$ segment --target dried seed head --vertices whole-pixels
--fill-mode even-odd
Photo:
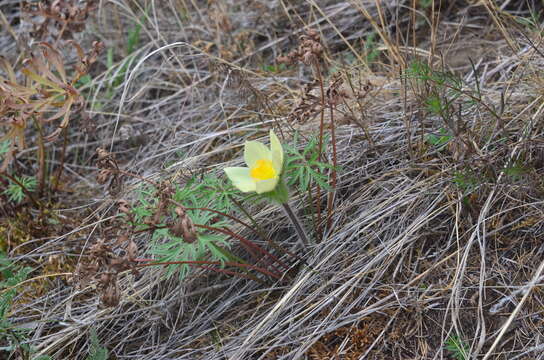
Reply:
[[[318,32],[314,29],[309,29],[306,34],[315,41],[319,41],[320,37]]]
[[[318,43],[313,43],[311,47],[312,51],[311,49],[312,53],[313,53],[318,56],[323,52],[323,47]]]
[[[96,178],[97,182],[100,184],[105,184],[108,180],[110,176],[111,172],[112,171],[105,169],[101,169],[103,170],[100,170]]]
[[[174,225],[170,227],[170,231],[176,236],[183,238],[185,242],[190,243],[194,243],[197,239],[197,235],[195,227],[191,219],[187,214],[185,209],[181,207],[177,207],[175,210],[176,214],[179,216],[178,220]]]
[[[129,240],[129,236],[126,234],[120,234],[117,238],[116,242],[115,243],[116,246],[119,246],[128,242]]]
[[[109,307],[114,307],[118,305],[120,301],[120,292],[119,290],[116,282],[113,282],[109,284],[109,285],[103,292],[100,298],[101,301],[104,306]]]
[[[113,253],[111,247],[105,244],[103,239],[96,242],[98,243],[93,244],[89,249],[90,256],[93,258],[99,259],[105,259],[107,258]]]
[[[311,52],[310,51],[306,52],[302,58],[302,62],[307,65],[311,65],[314,59],[315,59],[315,55]]]

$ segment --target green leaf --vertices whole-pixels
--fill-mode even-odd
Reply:
[[[83,76],[78,80],[78,81],[76,85],[77,88],[83,87],[86,85],[90,84],[92,81],[91,75],[87,74]]]
[[[446,341],[446,349],[452,353],[456,360],[468,360],[468,355],[470,350],[470,346],[457,336],[450,336]]]
[[[130,54],[134,51],[137,46],[139,42],[140,38],[141,25],[139,23],[135,23],[137,24],[129,31],[127,42],[127,53]]]
[[[443,128],[441,128],[440,131],[440,135],[430,134],[427,135],[426,139],[428,143],[435,146],[440,147],[444,145],[450,141],[453,137],[454,136],[448,135],[447,131]]]
[[[107,69],[111,69],[113,67],[114,59],[114,50],[113,48],[109,48],[107,49],[106,60],[106,65]]]
[[[29,345],[20,344],[26,340],[26,329],[15,329],[8,316],[9,309],[11,308],[13,300],[17,294],[17,285],[25,281],[30,273],[34,269],[27,267],[20,267],[15,264],[2,252],[0,252],[0,273],[1,277],[0,286],[0,343],[4,343],[11,344],[10,348],[13,350],[20,348],[27,352],[31,352],[29,347],[26,351],[23,347]]]
[[[101,346],[95,329],[91,329],[91,342],[90,347],[89,354],[86,360],[108,360],[108,352],[107,348]]]
[[[280,180],[274,190],[270,192],[268,192],[261,194],[262,196],[267,198],[272,201],[281,204],[283,204],[287,202],[289,198],[289,194],[288,189],[283,180],[280,179]]]
[[[18,203],[22,202],[26,195],[25,194],[21,185],[28,191],[28,192],[32,192],[36,190],[37,186],[37,181],[35,177],[26,176],[20,177],[14,176],[20,184],[10,181],[7,189],[3,193],[8,196],[9,200],[14,201],[12,202]]]
[[[4,155],[5,154],[9,151],[11,142],[9,139],[1,142],[0,143],[0,160],[2,160]]]

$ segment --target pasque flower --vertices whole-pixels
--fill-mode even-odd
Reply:
[[[244,147],[244,160],[248,167],[229,167],[224,169],[225,173],[235,186],[243,192],[256,192],[259,194],[267,193],[272,191],[279,185],[283,164],[283,150],[278,138],[272,130],[270,130],[270,149],[260,142],[256,141],[246,141]]]

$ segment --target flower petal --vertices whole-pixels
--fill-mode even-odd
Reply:
[[[246,141],[244,147],[244,159],[247,165],[251,168],[255,166],[258,160],[271,160],[271,153],[269,149],[263,144],[257,141]]]
[[[274,190],[277,185],[279,181],[279,177],[274,177],[274,178],[266,180],[257,181],[256,184],[256,189],[255,191],[259,194],[265,193]]]
[[[272,156],[272,160],[274,168],[279,176],[281,173],[283,165],[283,157],[284,155],[281,143],[276,135],[273,131],[274,130],[270,130],[270,143]]]
[[[227,176],[231,181],[235,187],[237,187],[240,191],[245,192],[249,192],[256,191],[256,185],[255,181],[251,178],[250,173],[250,169],[243,167],[228,167],[224,169]]]

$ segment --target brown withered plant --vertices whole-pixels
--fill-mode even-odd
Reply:
[[[38,1],[23,1],[22,8],[23,15],[26,21],[32,24],[33,28],[30,34],[33,38],[40,40],[48,40],[48,36],[57,43],[60,39],[73,39],[73,34],[82,32],[85,28],[86,22],[98,7],[98,0],[92,0],[80,1],[72,0],[42,0]]]
[[[97,182],[102,185],[108,183],[107,187],[110,194],[114,195],[118,194],[121,190],[122,180],[118,165],[114,155],[102,148],[97,148],[96,152],[97,154],[97,159],[96,164],[99,170],[99,171],[96,177]]]
[[[78,43],[69,40],[78,57],[78,63],[69,69],[65,67],[63,57],[60,51],[49,43],[39,43],[29,58],[24,61],[20,69],[15,69],[6,59],[1,59],[0,64],[6,76],[0,76],[0,141],[9,140],[10,146],[2,164],[0,168],[0,173],[5,172],[17,152],[25,148],[25,130],[32,124],[37,131],[37,151],[39,194],[44,190],[46,175],[46,143],[56,140],[68,127],[70,120],[84,109],[84,99],[76,88],[76,84],[80,78],[88,73],[90,67],[97,59],[98,54],[102,51],[103,45],[99,42],[94,42],[91,48],[86,54]],[[64,156],[65,146],[63,146],[62,157]]]

